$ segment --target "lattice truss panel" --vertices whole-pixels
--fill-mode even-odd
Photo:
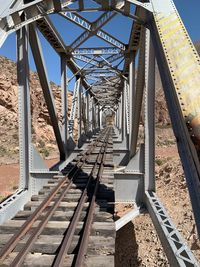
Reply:
[[[131,192],[131,198],[134,190],[137,196],[134,201],[144,205],[150,214],[166,250],[171,266],[199,266],[192,254],[184,243],[160,202],[155,195],[154,152],[155,139],[154,118],[155,90],[155,55],[157,60],[167,104],[176,138],[180,156],[184,169],[193,209],[198,232],[200,236],[200,166],[199,162],[200,148],[200,99],[199,95],[200,73],[200,59],[190,39],[172,0],[86,0],[0,0],[0,47],[10,33],[17,32],[18,56],[18,82],[22,93],[19,97],[19,103],[21,110],[19,117],[20,131],[21,190],[10,203],[17,200],[18,205],[25,205],[25,198],[21,194],[27,194],[27,200],[30,196],[30,180],[40,174],[43,178],[50,174],[49,170],[41,169],[40,159],[34,149],[29,152],[31,129],[29,110],[30,106],[28,94],[28,49],[30,45],[56,139],[60,155],[60,161],[65,160],[69,155],[69,137],[73,137],[74,123],[78,118],[78,140],[80,141],[83,129],[86,135],[90,132],[95,133],[96,128],[101,128],[102,119],[107,113],[110,118],[115,118],[116,128],[119,132],[118,146],[116,150],[125,167],[125,171],[118,176],[122,178],[123,186],[127,175],[128,185],[122,193],[123,199],[135,177],[136,185]],[[41,34],[48,41],[60,58],[61,64],[62,118],[63,128],[59,125],[41,46],[40,40]],[[67,97],[66,89],[69,83],[75,80],[70,120],[67,119]],[[137,151],[141,111],[144,106],[144,147]],[[6,215],[4,220],[10,218],[16,210],[16,204],[11,207],[5,206],[0,206],[0,211]],[[71,70],[71,77],[66,77],[66,66]],[[36,192],[44,184],[35,182]],[[120,29],[116,27],[116,17],[121,22]],[[58,20],[63,27],[56,27]]]
[[[144,4],[138,1],[71,1],[38,1],[13,1],[11,0],[4,4],[0,10],[1,23],[0,24],[0,44],[3,44],[9,33],[17,30],[24,26],[36,21],[37,27],[44,36],[58,53],[65,53],[68,58],[68,64],[73,73],[82,77],[84,88],[88,90],[101,107],[103,109],[108,106],[116,109],[124,83],[125,76],[128,72],[129,56],[130,51],[136,51],[138,48],[142,19],[135,15],[135,5],[148,8],[148,4]],[[59,16],[63,19],[77,26],[78,37],[66,44],[61,33],[59,33],[53,23],[54,17],[51,16]],[[123,37],[123,34],[116,36],[111,32],[115,27],[114,18],[121,16],[121,13],[127,16],[123,23],[126,28],[128,24],[128,30],[130,37]],[[95,47],[88,47],[88,40],[93,37]],[[93,11],[94,16],[89,21],[88,17],[90,12]],[[104,30],[106,24],[110,30]],[[65,27],[70,27],[68,22]]]

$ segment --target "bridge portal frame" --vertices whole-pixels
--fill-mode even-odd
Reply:
[[[146,207],[158,232],[170,262],[174,266],[198,266],[197,262],[177,231],[155,193],[154,157],[154,117],[155,83],[154,79],[155,61],[153,46],[156,50],[156,56],[175,134],[179,140],[178,145],[180,154],[184,167],[198,230],[200,233],[199,206],[199,164],[197,154],[184,122],[181,108],[178,101],[172,75],[165,51],[165,44],[160,34],[159,23],[157,19],[157,13],[167,14],[174,11],[173,1],[166,0],[162,6],[158,0],[151,0],[147,4],[134,0],[128,0],[121,3],[112,0],[111,5],[104,1],[95,1],[101,6],[95,9],[85,8],[82,1],[78,1],[80,7],[73,9],[68,9],[68,2],[35,0],[21,8],[20,1],[11,9],[3,12],[0,30],[0,43],[4,41],[8,34],[17,30],[19,48],[18,53],[19,99],[20,136],[21,170],[20,188],[16,193],[3,203],[0,213],[4,215],[2,221],[7,219],[15,214],[19,208],[25,204],[32,194],[37,192],[46,182],[49,175],[53,175],[58,172],[58,168],[47,169],[39,154],[31,144],[30,106],[28,77],[29,73],[28,60],[28,36],[51,120],[60,153],[61,164],[70,155],[66,112],[67,108],[66,93],[67,82],[66,71],[66,65],[72,70],[75,76],[79,74],[80,70],[76,65],[71,56],[71,54],[94,67],[106,66],[109,71],[115,70],[121,78],[125,79],[125,75],[129,74],[129,92],[122,87],[119,107],[117,113],[120,118],[116,120],[120,135],[119,140],[117,140],[114,152],[121,152],[120,158],[121,164],[125,166],[125,173],[115,173],[116,180],[127,180],[127,189],[132,183],[133,192],[123,191],[123,197],[130,195],[131,201],[135,201],[138,205]],[[62,103],[63,124],[61,129],[57,118],[52,94],[50,87],[37,31],[37,27],[41,31],[61,57]],[[117,14],[112,11],[128,16],[135,21],[132,29],[128,51],[131,57],[131,61],[125,55],[124,73],[120,76],[117,68],[113,67],[111,63],[115,60],[124,56],[125,46],[122,42],[103,30],[101,28]],[[69,51],[47,15],[58,11],[60,15],[84,28],[85,32],[72,43]],[[88,51],[83,56],[77,47],[92,35],[97,36],[121,51],[118,55],[112,51],[108,63],[104,59],[100,62],[95,60],[95,48],[90,54],[94,55],[93,59],[88,59]],[[81,77],[81,84],[86,90],[90,89],[87,95],[87,117],[91,132],[96,132],[101,126],[100,119],[97,114],[100,110],[97,94],[92,91],[99,91],[97,86],[89,87],[85,79]],[[145,135],[144,143],[137,152],[137,145],[143,94],[145,95],[145,119],[144,123]],[[97,10],[106,11],[94,23],[90,23],[76,13],[82,9],[92,11]],[[79,86],[78,92],[79,120],[81,126],[82,120],[82,94]],[[136,84],[134,80],[134,60],[139,49],[139,65]],[[133,15],[130,7],[131,3],[137,6],[135,14]],[[126,104],[128,97],[131,96],[129,111]],[[116,192],[122,191],[122,186],[118,186]],[[79,138],[83,129],[79,125]],[[90,71],[90,78],[97,79]],[[101,88],[102,84],[97,81],[97,85]],[[23,11],[25,16],[20,16]],[[167,88],[171,88],[170,93]]]

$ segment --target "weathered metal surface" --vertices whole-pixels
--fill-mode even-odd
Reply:
[[[106,203],[101,204],[101,199],[109,201],[113,201],[113,191],[110,189],[103,188],[105,179],[101,175],[108,169],[112,169],[111,164],[104,167],[106,151],[111,148],[110,137],[109,138],[111,129],[105,131],[91,144],[86,152],[69,165],[62,171],[68,175],[57,179],[52,178],[49,185],[45,186],[43,193],[41,190],[39,196],[33,198],[36,202],[40,198],[41,194],[44,196],[43,200],[35,210],[28,213],[27,211],[21,212],[21,215],[16,215],[15,219],[20,221],[26,217],[26,220],[16,232],[13,236],[8,235],[5,224],[0,228],[0,263],[5,265],[8,261],[10,266],[21,266],[25,260],[26,256],[33,255],[39,251],[45,254],[54,255],[54,261],[51,266],[62,266],[67,259],[67,264],[71,266],[70,260],[66,257],[66,253],[71,256],[75,255],[80,242],[79,250],[87,254],[87,258],[96,256],[98,251],[104,251],[104,255],[109,254],[114,254],[114,224],[112,217],[113,208],[108,212],[106,207]],[[66,202],[68,210],[70,222],[66,225],[64,237],[61,235],[55,235],[57,226],[54,233],[47,229],[50,222],[54,222],[55,227],[57,222],[66,221],[66,211],[59,212],[58,208],[62,206]],[[111,231],[113,232],[110,236],[107,236],[103,229],[102,235],[100,228],[104,226],[104,222],[112,225]],[[99,237],[94,235],[94,222],[101,222],[99,230],[100,233]],[[87,247],[84,241],[84,249],[82,248],[81,241],[84,237],[84,231],[87,227]],[[11,234],[14,229],[11,231],[12,224],[8,223]],[[86,222],[82,224],[80,229],[80,222],[85,220],[86,217]],[[35,263],[31,262],[27,266],[34,266]],[[12,251],[18,252],[14,258]],[[108,155],[109,162],[113,158]],[[90,223],[87,223],[87,218],[90,218]],[[81,256],[81,262],[86,261]],[[113,260],[109,266],[114,266]],[[90,199],[93,193],[95,198]],[[97,215],[100,209],[101,216]],[[113,178],[109,181],[113,184]],[[18,226],[17,220],[15,226]],[[105,265],[107,260],[105,256]],[[78,230],[79,235],[77,235],[77,228]],[[79,187],[82,183],[83,187]],[[70,209],[70,201],[72,205]],[[84,204],[88,204],[87,208]]]

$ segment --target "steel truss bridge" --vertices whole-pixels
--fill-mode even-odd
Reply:
[[[145,211],[149,213],[158,234],[171,266],[200,266],[170,218],[155,192],[155,128],[154,124],[155,84],[155,59],[156,59],[175,136],[186,179],[198,233],[200,236],[200,167],[199,160],[200,138],[200,98],[199,94],[200,76],[200,59],[172,0],[151,0],[147,1],[129,0],[77,0],[0,0],[0,44],[5,43],[9,34],[16,32],[17,40],[17,70],[19,89],[19,134],[20,156],[20,178],[19,189],[11,196],[0,204],[0,241],[1,245],[0,260],[1,266],[114,266],[114,244],[115,232],[135,217]],[[31,50],[48,110],[60,155],[60,162],[48,169],[31,140],[31,125],[29,71],[29,50]],[[58,119],[41,45],[41,34],[55,50],[60,60],[60,68],[62,103],[62,124]],[[105,29],[105,26],[119,16],[123,16],[132,23],[128,43],[116,37]],[[69,43],[65,42],[53,21],[53,15],[80,28],[82,32]],[[113,221],[113,202],[128,202],[135,203],[135,209],[117,221]],[[75,77],[74,90],[70,117],[67,116],[68,104],[67,92],[69,83]],[[144,137],[141,144],[138,136],[141,112],[144,114]],[[87,46],[87,40],[95,37],[101,44],[95,47]],[[78,142],[74,141],[75,120],[78,120]],[[72,73],[73,77],[67,77],[67,67]],[[96,15],[93,20],[87,18],[91,13]]]

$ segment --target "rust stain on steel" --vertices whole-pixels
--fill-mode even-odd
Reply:
[[[182,113],[190,134],[194,143],[200,148],[200,97],[199,93],[200,77],[200,58],[187,32],[181,19],[178,15],[175,9],[173,10],[175,11],[168,14],[162,13],[154,13],[155,21],[158,28],[158,31],[163,48],[163,51],[166,57],[177,97],[179,102]]]

